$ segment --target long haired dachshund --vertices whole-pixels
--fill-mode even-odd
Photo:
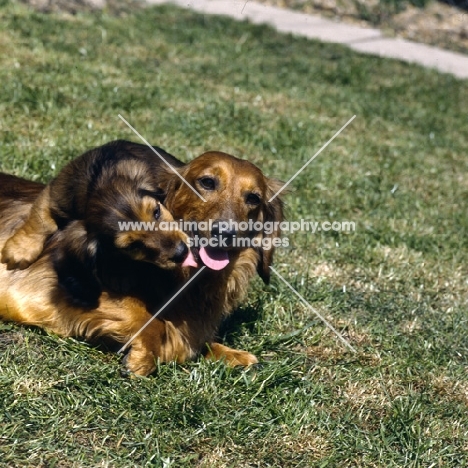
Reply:
[[[157,182],[156,192],[164,198],[164,203],[175,219],[197,223],[197,232],[189,233],[209,239],[229,238],[226,247],[192,247],[194,258],[191,267],[181,265],[167,271],[150,262],[136,261],[128,256],[117,257],[109,256],[101,266],[104,288],[97,308],[80,308],[69,301],[69,295],[58,284],[52,260],[61,246],[70,244],[70,237],[79,245],[85,232],[82,221],[72,221],[50,236],[38,260],[23,270],[7,270],[5,265],[0,265],[0,315],[3,319],[41,326],[61,335],[81,337],[89,341],[110,339],[119,344],[126,344],[152,317],[204,264],[207,268],[133,339],[126,360],[127,369],[137,374],[148,375],[154,370],[156,360],[183,362],[200,354],[212,359],[224,359],[228,365],[249,365],[257,362],[255,356],[245,351],[234,350],[213,341],[223,318],[229,315],[245,294],[250,280],[257,271],[267,283],[274,248],[238,246],[233,239],[243,236],[260,239],[281,236],[278,229],[267,234],[261,230],[222,228],[229,221],[250,226],[247,221],[275,222],[276,227],[283,219],[282,201],[277,197],[268,201],[281,187],[279,182],[268,178],[253,164],[219,152],[207,152],[186,165],[164,152],[164,157],[189,184],[203,196],[205,202],[148,148],[135,143],[119,141],[105,145],[106,151],[136,155],[153,161]],[[0,174],[0,249],[31,214],[31,207],[45,189],[43,185]],[[107,273],[127,284],[125,293],[116,293],[111,281],[104,280]],[[209,220],[206,229],[199,227]]]

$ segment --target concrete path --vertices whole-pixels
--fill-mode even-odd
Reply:
[[[184,8],[188,8],[201,13],[225,15],[238,20],[248,19],[252,23],[259,24],[266,23],[272,25],[279,31],[322,41],[347,45],[352,49],[363,53],[398,59],[407,62],[414,63],[443,72],[452,74],[459,78],[468,79],[468,56],[422,44],[399,39],[387,38],[383,36],[380,30],[369,28],[363,28],[343,23],[339,23],[316,16],[264,5],[248,0],[146,0],[150,4],[172,3]]]

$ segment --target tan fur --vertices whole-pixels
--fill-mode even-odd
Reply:
[[[43,249],[44,244],[48,236],[49,236],[57,230],[57,225],[50,212],[50,186],[46,186],[36,200],[29,216],[26,221],[5,244],[2,251],[1,261],[6,264],[9,269],[17,268],[22,269],[26,268],[38,258]]]

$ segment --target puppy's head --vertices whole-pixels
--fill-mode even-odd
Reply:
[[[183,263],[189,253],[188,245],[188,236],[175,226],[173,217],[161,202],[159,192],[149,185],[138,179],[130,179],[120,176],[115,176],[110,186],[97,190],[89,202],[85,220],[88,231],[98,238],[100,242],[117,249],[134,260],[152,263],[162,268],[169,269]]]
[[[213,269],[220,269],[227,265],[231,251],[252,247],[260,253],[258,272],[264,281],[268,283],[270,273],[269,269],[273,255],[272,239],[280,236],[279,224],[283,219],[283,206],[279,197],[270,200],[282,186],[280,182],[264,176],[260,169],[248,161],[242,160],[221,152],[206,152],[179,170],[181,175],[190,186],[178,177],[172,177],[172,186],[167,189],[166,204],[175,218],[194,223],[190,233],[194,241],[198,240],[198,257],[205,265]],[[264,230],[265,223],[269,223],[268,234]],[[203,247],[201,238],[210,243]],[[203,197],[204,201],[191,189],[193,188]]]

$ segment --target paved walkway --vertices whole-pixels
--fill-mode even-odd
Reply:
[[[459,78],[468,78],[468,56],[419,43],[398,39],[384,37],[379,29],[363,28],[343,23],[339,23],[316,16],[264,5],[248,0],[146,0],[151,4],[172,3],[184,8],[189,8],[201,13],[226,15],[238,20],[246,19],[257,24],[266,23],[272,25],[279,31],[315,39],[326,42],[337,43],[346,45],[352,49],[363,53],[398,59],[407,62],[416,63],[429,68],[433,68],[439,71],[452,74]]]

